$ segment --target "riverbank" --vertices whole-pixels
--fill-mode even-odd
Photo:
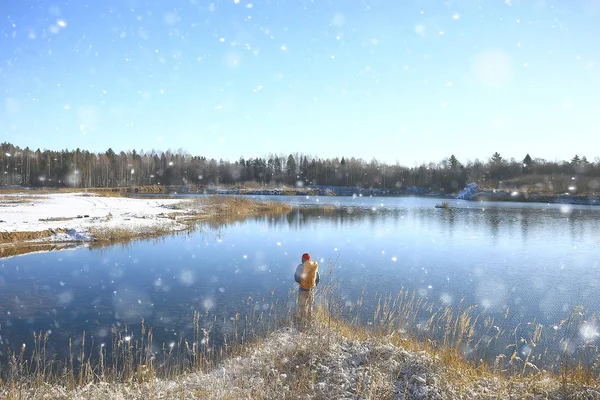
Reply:
[[[423,188],[416,187],[396,188],[365,188],[354,186],[337,186],[311,185],[313,186],[291,187],[287,186],[266,188],[246,188],[242,186],[238,186],[233,188],[212,188],[204,189],[203,192],[207,194],[248,195],[287,195],[332,196],[402,196],[410,195],[433,196],[441,196],[442,193],[433,191]]]
[[[587,205],[600,205],[600,197],[596,195],[558,194],[540,194],[518,191],[492,190],[486,190],[473,196],[470,200],[477,201],[490,201],[513,202],[555,203],[560,204]]]
[[[112,381],[110,376],[98,375],[68,375],[54,382],[34,379],[0,383],[0,394],[7,399],[168,399],[357,399],[487,399],[491,398],[532,399],[600,399],[600,385],[597,379],[569,373],[561,377],[541,371],[525,375],[509,375],[474,367],[462,359],[459,353],[447,349],[436,351],[426,344],[416,342],[398,332],[380,332],[348,324],[339,320],[329,320],[328,315],[322,311],[317,313],[311,327],[299,330],[295,325],[288,325],[273,332],[263,339],[248,343],[239,348],[215,367],[201,367],[193,371],[166,378],[156,377],[148,367],[139,368],[125,381]]]
[[[523,189],[498,189],[480,188],[476,183],[470,183],[455,197],[458,199],[476,201],[524,202],[550,203],[567,204],[590,205],[600,205],[600,197],[595,193],[582,194],[570,193],[553,194],[552,193],[532,191],[527,188]]]
[[[447,198],[459,198],[464,200],[481,201],[525,202],[571,204],[590,205],[600,205],[600,196],[594,193],[585,194],[536,192],[532,190],[482,189],[477,188],[465,195],[464,190],[458,193],[446,194],[442,192],[420,187],[392,188],[365,188],[350,186],[309,186],[298,188],[287,187],[273,188],[246,188],[240,187],[228,189],[205,189],[203,193],[210,194],[239,195],[259,195],[264,196],[273,195],[332,196],[413,196]]]
[[[63,188],[56,189],[48,188],[0,188],[0,196],[13,193],[42,194],[71,194],[75,193],[105,197],[119,197],[134,196],[138,194],[159,196],[163,195],[167,196],[185,194],[271,196],[356,196],[360,197],[379,196],[389,196],[393,197],[412,196],[446,199],[455,198],[465,200],[476,201],[523,202],[588,205],[600,205],[600,194],[595,192],[585,193],[557,193],[536,189],[538,186],[524,186],[503,184],[501,188],[480,188],[475,184],[475,190],[471,189],[473,184],[468,184],[463,190],[453,193],[446,193],[429,188],[413,186],[386,188],[388,187],[368,188],[353,186],[336,186],[316,185],[296,187],[288,186],[246,187],[242,185],[227,188],[216,186],[200,187],[196,185],[178,186],[151,186],[108,188],[93,188],[85,189]]]
[[[221,197],[199,198],[190,200],[172,199],[157,199],[104,196],[87,193],[54,193],[46,194],[24,193],[0,195],[0,257],[4,257],[38,251],[46,251],[96,243],[122,242],[138,238],[160,236],[166,234],[190,229],[196,222],[218,220],[226,218],[243,218],[250,215],[273,213],[283,213],[291,211],[291,206],[268,202],[259,202],[247,199]]]

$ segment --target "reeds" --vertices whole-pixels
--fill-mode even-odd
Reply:
[[[271,213],[285,213],[289,212],[293,209],[289,204],[270,201],[258,201],[246,197],[238,196],[212,195],[208,196],[197,197],[192,200],[178,204],[176,208],[183,208],[190,207],[193,209],[207,209],[219,215],[240,215],[244,216]]]
[[[316,308],[308,333],[299,333],[297,346],[279,353],[274,348],[259,352],[271,332],[293,324],[295,290],[289,292],[286,300],[272,292],[257,302],[269,306],[254,308],[255,300],[248,299],[246,308],[228,316],[213,315],[208,311],[195,311],[191,317],[193,330],[191,336],[174,342],[156,343],[153,332],[142,319],[140,326],[112,327],[110,341],[98,343],[85,333],[69,343],[69,355],[65,361],[47,352],[48,332],[35,332],[33,349],[29,353],[25,347],[8,355],[7,362],[0,366],[0,397],[17,399],[48,385],[71,390],[101,383],[132,385],[154,384],[159,380],[178,381],[192,373],[208,373],[223,362],[243,355],[262,354],[265,369],[256,372],[264,386],[259,388],[247,387],[242,378],[235,389],[255,398],[266,398],[284,387],[292,388],[294,394],[311,396],[323,372],[317,368],[316,360],[326,358],[330,351],[349,339],[376,348],[388,346],[430,359],[445,388],[466,397],[482,385],[493,385],[496,396],[520,396],[513,393],[563,393],[567,398],[581,388],[597,387],[600,383],[598,372],[600,356],[593,340],[597,337],[595,314],[587,315],[582,307],[576,307],[567,318],[551,326],[543,326],[534,321],[508,328],[509,309],[500,319],[485,314],[475,305],[466,305],[462,301],[453,306],[431,301],[414,291],[405,289],[365,299],[365,290],[350,306],[341,298],[334,275],[335,262],[329,262],[322,270],[322,283],[316,293]],[[368,367],[351,389],[357,398],[388,398],[397,378],[389,370],[385,356],[373,356]],[[195,394],[210,396],[210,391],[197,388]]]
[[[33,347],[30,351],[24,344],[18,351],[9,351],[5,362],[0,363],[0,398],[19,398],[24,392],[31,393],[44,386],[55,386],[70,390],[92,384],[105,383],[116,384],[143,383],[158,379],[172,380],[190,372],[212,370],[220,361],[259,345],[260,339],[282,326],[286,322],[284,315],[289,315],[291,308],[280,314],[275,312],[280,302],[275,299],[273,290],[271,303],[268,309],[250,310],[244,315],[236,313],[232,320],[221,320],[207,312],[194,311],[192,317],[193,334],[188,338],[182,337],[177,341],[156,344],[153,332],[142,318],[140,326],[112,326],[109,340],[98,343],[85,331],[78,337],[68,339],[68,357],[62,361],[48,351],[49,332],[34,332],[33,337]],[[215,331],[231,322],[231,332],[218,336]],[[262,302],[269,301],[263,297]]]
[[[135,230],[131,229],[116,227],[93,227],[89,229],[89,233],[93,237],[95,241],[115,243],[121,243],[130,241],[135,239],[146,238],[151,238],[165,235],[174,232],[169,226],[155,225],[155,226],[142,228],[138,227]]]
[[[582,307],[576,307],[566,319],[551,326],[543,326],[535,321],[520,324],[510,329],[504,321],[498,321],[493,317],[479,312],[477,305],[465,306],[462,301],[455,307],[430,301],[411,290],[401,289],[395,296],[389,295],[375,297],[373,317],[366,321],[371,330],[381,335],[416,339],[420,346],[427,344],[426,349],[453,353],[470,362],[477,368],[491,368],[495,371],[515,375],[525,375],[543,370],[558,372],[567,368],[572,360],[591,366],[597,364],[599,354],[591,351],[594,347],[581,336],[582,329],[590,329],[590,336],[595,338],[596,314],[586,315]],[[359,326],[365,325],[359,313],[351,309],[352,324]],[[361,305],[365,300],[361,298],[353,308]],[[508,309],[502,319],[506,320],[510,312]]]

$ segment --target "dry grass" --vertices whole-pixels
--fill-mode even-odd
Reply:
[[[219,216],[236,215],[248,216],[253,215],[267,214],[271,213],[276,214],[286,213],[292,211],[292,206],[284,203],[265,201],[258,201],[240,196],[204,196],[195,198],[192,200],[179,203],[176,208],[184,208],[201,209],[210,214]]]
[[[4,196],[0,197],[0,207],[9,207],[15,205],[21,204],[25,204],[33,202],[36,198],[35,196],[14,196],[8,195],[10,196]]]
[[[46,218],[40,218],[39,221],[44,222],[59,222],[70,221],[75,219],[78,217],[50,217]]]
[[[86,344],[94,341],[84,331],[80,337],[69,341],[69,357],[59,361],[48,349],[49,332],[35,332],[32,352],[26,356],[24,346],[17,352],[9,352],[6,363],[0,363],[0,399],[54,399],[58,398],[73,399],[87,398],[92,399],[153,398],[172,398],[178,394],[187,396],[191,393],[199,394],[204,390],[174,383],[201,371],[212,371],[220,360],[225,360],[228,356],[235,357],[261,345],[258,339],[277,329],[281,323],[280,317],[271,310],[251,311],[242,318],[238,313],[232,324],[231,332],[223,338],[223,344],[218,347],[214,344],[211,333],[217,321],[207,317],[205,313],[194,312],[192,321],[193,333],[191,337],[181,339],[176,343],[162,343],[155,347],[152,329],[146,327],[143,319],[138,329],[112,327],[109,341],[97,351],[92,352]]]
[[[97,197],[95,196],[104,197],[124,197],[131,193],[124,190],[119,190],[117,191],[84,191],[82,195],[82,196],[87,197]]]
[[[261,190],[265,190],[282,189],[291,193],[309,190],[311,190],[314,188],[309,188],[292,186],[285,184],[275,184],[273,183],[269,184],[265,184],[260,182],[254,181],[248,181],[243,183],[231,184],[226,185],[220,184],[217,189],[222,189],[229,190],[231,189],[245,191]]]
[[[151,238],[168,234],[174,231],[168,227],[161,225],[156,225],[156,226],[145,228],[139,228],[135,230],[125,228],[111,227],[93,227],[89,229],[89,232],[95,241],[106,242],[121,243],[141,238]]]
[[[178,226],[172,224],[162,225],[156,225],[142,229],[132,230],[124,228],[105,228],[99,227],[91,228],[90,232],[95,240],[103,242],[123,243],[134,239],[158,237],[177,231],[192,231],[197,227],[197,223],[205,221],[212,222],[230,222],[236,219],[244,219],[250,216],[287,213],[293,208],[286,204],[274,202],[255,201],[247,198],[223,196],[207,196],[181,202],[173,206],[176,211],[165,214],[161,217],[178,222]]]
[[[11,232],[0,232],[0,245],[9,244],[17,244],[21,242],[32,240],[47,238],[53,236],[57,231],[52,232],[51,228],[46,230],[40,231]],[[58,232],[65,232],[59,229]]]
[[[166,193],[166,187],[157,185],[151,185],[149,186],[119,187],[113,188],[33,188],[29,189],[23,188],[0,188],[0,195],[5,194],[29,194],[34,196],[41,194],[72,193],[87,193],[91,195],[107,197],[119,197],[139,193]]]
[[[255,181],[247,181],[247,182],[236,184],[223,185],[219,185],[219,188],[226,189],[268,189],[276,187],[275,185],[270,185]]]
[[[332,279],[334,263],[329,263],[329,270],[322,271],[324,284],[317,292],[317,308],[310,326],[296,324],[290,304],[279,308],[273,298],[269,310],[248,313],[245,317],[236,314],[232,329],[220,347],[215,346],[210,334],[219,322],[196,312],[193,317],[194,334],[171,346],[163,344],[158,352],[152,350],[153,339],[152,330],[142,325],[139,330],[113,328],[111,344],[97,354],[85,353],[85,345],[71,349],[68,360],[56,360],[45,352],[47,336],[41,332],[36,335],[34,354],[26,359],[23,352],[9,355],[9,364],[1,366],[0,397],[11,399],[23,398],[108,399],[139,398],[149,399],[192,398],[238,399],[295,399],[302,398],[325,399],[351,398],[370,399],[483,399],[494,398],[523,399],[600,399],[597,350],[585,345],[576,351],[564,352],[559,364],[549,365],[544,355],[548,349],[543,330],[536,324],[528,324],[530,328],[507,331],[497,328],[492,318],[482,318],[475,308],[459,305],[452,307],[428,302],[414,292],[402,290],[397,294],[377,297],[373,314],[364,320],[362,296],[350,309],[339,299],[337,286]],[[550,339],[559,344],[571,343],[584,324],[596,321],[586,318],[581,308],[576,308],[567,319],[561,322]],[[510,357],[491,355],[494,363],[487,362],[486,352],[492,352],[494,342],[502,343],[502,336],[516,343],[507,347]],[[525,356],[515,348],[523,342],[535,350]],[[81,342],[87,342],[84,332]]]
[[[384,334],[378,330],[354,326],[331,316],[322,307],[315,315],[310,327],[299,330],[292,324],[280,329],[272,325],[273,333],[258,341],[248,341],[225,352],[197,343],[207,343],[209,332],[198,325],[199,314],[194,315],[195,332],[189,342],[182,338],[174,347],[163,346],[159,355],[146,352],[153,342],[152,331],[143,326],[139,332],[114,330],[110,354],[100,352],[93,365],[92,355],[72,349],[72,355],[63,366],[54,361],[49,364],[41,362],[46,357],[37,357],[27,365],[20,354],[14,354],[10,372],[25,373],[27,368],[35,375],[27,380],[12,381],[8,379],[0,383],[0,392],[8,399],[26,398],[107,399],[137,398],[142,399],[193,399],[197,398],[218,399],[342,399],[486,399],[490,398],[595,399],[600,393],[597,380],[587,383],[573,381],[565,383],[550,373],[542,372],[527,376],[513,376],[475,368],[458,355],[446,360],[426,345]],[[36,356],[43,354],[45,337],[39,333],[36,346]]]

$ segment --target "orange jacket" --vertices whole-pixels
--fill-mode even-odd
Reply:
[[[299,283],[301,290],[309,290],[315,287],[319,283],[320,277],[318,271],[318,265],[317,261],[313,260],[308,260],[298,265],[294,276],[297,283]]]

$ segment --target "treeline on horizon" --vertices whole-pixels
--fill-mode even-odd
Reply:
[[[159,152],[130,151],[117,153],[110,149],[103,153],[94,153],[81,149],[59,151],[22,149],[9,143],[2,143],[0,157],[0,186],[54,187],[113,187],[155,185],[173,186],[194,185],[201,187],[216,185],[237,185],[242,184],[306,186],[317,185],[340,186],[353,186],[382,189],[404,189],[408,187],[416,187],[449,193],[461,190],[467,183],[474,182],[483,187],[494,188],[503,186],[536,185],[545,191],[559,192],[596,192],[600,181],[600,161],[597,157],[594,163],[576,155],[569,161],[550,161],[525,155],[522,160],[506,159],[496,152],[488,160],[482,161],[476,159],[463,164],[453,155],[438,162],[409,167],[398,164],[387,164],[374,160],[368,161],[358,158],[320,158],[302,154],[276,155],[233,161],[211,159],[201,156],[193,156],[183,150]]]

